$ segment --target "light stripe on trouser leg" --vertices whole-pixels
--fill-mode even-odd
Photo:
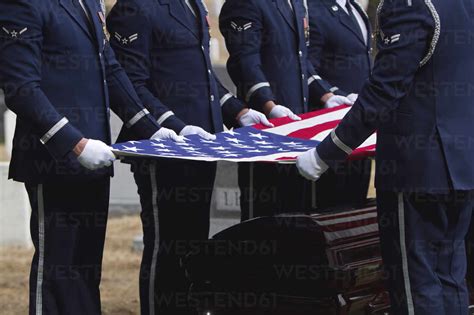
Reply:
[[[404,286],[406,296],[408,315],[414,315],[414,307],[411,289],[408,266],[407,249],[406,245],[405,224],[405,215],[404,198],[403,193],[398,193],[398,224],[399,230],[400,244],[402,263],[402,267]]]
[[[43,305],[42,294],[43,276],[44,268],[44,239],[45,235],[44,220],[44,208],[43,185],[39,184],[37,189],[38,211],[38,251],[39,249],[38,258],[37,278],[36,283],[36,315],[42,315],[42,309]]]
[[[152,261],[150,269],[149,290],[149,315],[155,315],[155,289],[156,271],[157,259],[159,248],[159,233],[158,210],[158,205],[157,200],[158,196],[156,175],[156,164],[150,164],[150,174],[152,193],[153,223],[154,221],[154,243]]]
[[[253,219],[254,217],[254,170],[254,163],[250,163],[249,168],[249,210],[248,219]],[[257,193],[257,197],[258,199],[258,195]]]

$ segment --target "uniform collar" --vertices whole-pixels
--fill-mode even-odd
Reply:
[[[182,0],[157,0],[160,4],[168,6],[170,15],[193,34],[196,38],[200,39],[199,32],[196,32],[195,25],[191,25],[189,20],[186,15],[180,2]],[[202,16],[201,12],[196,12],[200,27],[202,23]],[[199,5],[197,5],[197,6],[199,10]]]

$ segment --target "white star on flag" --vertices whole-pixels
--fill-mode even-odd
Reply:
[[[217,151],[221,151],[226,150],[228,149],[222,146],[218,147],[210,148]]]
[[[138,153],[136,152],[143,151],[143,149],[140,149],[136,147],[129,147],[123,146],[123,150]]]
[[[266,138],[268,137],[261,134],[262,133],[258,133],[256,134],[252,133],[248,136],[255,138],[257,138],[261,140],[265,138]]]
[[[175,152],[173,150],[167,149],[155,149],[155,151],[160,152]]]
[[[170,147],[161,143],[153,143],[152,141],[151,145],[154,147],[158,147],[165,148]]]
[[[245,142],[240,140],[239,139],[233,138],[228,138],[226,137],[225,139],[230,142],[237,144],[241,143],[239,142]]]
[[[222,132],[225,134],[229,134],[233,136],[235,135],[239,135],[239,133],[234,131],[235,130],[229,130]]]
[[[215,141],[211,140],[200,139],[200,140],[202,143],[213,144],[219,144]]]
[[[260,141],[254,140],[254,143],[256,144],[263,145],[267,145],[272,143],[265,141]]]

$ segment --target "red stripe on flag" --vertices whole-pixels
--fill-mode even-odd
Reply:
[[[333,112],[349,107],[348,105],[343,105],[332,108],[323,109],[311,112],[298,115],[300,117],[304,120],[325,114]],[[290,123],[294,122],[294,121],[287,117],[281,117],[283,118],[278,118],[272,119],[269,121],[273,123],[275,127],[277,127]],[[260,130],[270,129],[274,127],[268,127],[261,124],[251,126],[253,127]]]
[[[305,139],[310,139],[324,131],[331,130],[333,129],[339,124],[340,120],[334,120],[336,121],[331,121],[319,124],[311,127],[298,130],[287,135],[287,136],[296,138]]]

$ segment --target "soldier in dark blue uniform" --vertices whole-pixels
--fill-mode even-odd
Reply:
[[[308,55],[316,71],[331,84],[345,91],[359,92],[370,75],[372,64],[372,28],[367,14],[357,1],[351,0],[307,0],[308,5],[310,32],[310,43]]]
[[[465,105],[472,103],[472,87],[474,83],[474,41],[459,40],[458,34],[472,34],[474,30],[474,2],[470,0],[433,1],[425,0],[387,0],[381,2],[378,12],[378,52],[371,77],[360,93],[357,102],[335,130],[318,147],[299,157],[297,165],[302,175],[316,181],[328,167],[335,167],[376,130],[378,135],[376,180],[382,252],[391,294],[393,314],[468,314],[468,296],[465,279],[466,271],[465,239],[472,217],[474,198],[474,160],[473,131],[474,107]]]
[[[309,57],[316,71],[332,85],[336,86],[343,90],[358,93],[370,75],[372,66],[372,28],[367,14],[357,1],[351,0],[307,0],[308,5],[310,32],[310,44],[308,52]],[[316,185],[316,193],[318,204],[321,208],[336,207],[360,207],[366,201],[370,179],[371,169],[371,161],[367,159],[350,161],[336,171],[329,170]],[[352,94],[349,98],[356,96]]]
[[[247,102],[251,108],[262,112],[271,118],[288,116],[295,120],[299,119],[296,115],[324,106],[330,107],[353,103],[345,97],[347,93],[329,84],[319,76],[308,58],[309,30],[307,8],[304,0],[227,0],[223,6],[220,17],[220,28],[225,38],[230,57],[227,64],[228,71],[238,90],[238,97]],[[269,215],[276,212],[305,211],[311,206],[310,198],[304,197],[305,193],[310,194],[312,186],[306,181],[298,178],[296,169],[292,166],[257,164],[241,164],[239,168],[239,184],[242,192],[241,205],[243,219],[260,215]]]
[[[223,131],[224,123],[228,128],[261,123],[270,124],[264,114],[248,109],[219,82],[213,71],[209,53],[210,29],[207,10],[202,0],[119,0],[108,17],[108,23],[112,45],[121,63],[127,72],[145,106],[155,103],[157,111],[153,113],[160,124],[169,128],[184,136],[197,133],[207,142],[215,139],[214,133]],[[170,160],[164,160],[154,163],[135,163],[132,167],[143,207],[141,215],[144,233],[144,250],[140,275],[141,314],[190,314],[194,313],[187,304],[188,285],[179,261],[189,248],[190,241],[207,239],[209,231],[209,213],[216,168],[216,163]]]
[[[143,106],[126,75],[116,60],[107,40],[105,32],[105,12],[98,2],[90,0],[68,0],[50,1],[28,0],[2,0],[0,4],[0,87],[4,90],[7,105],[17,116],[9,178],[25,183],[32,207],[31,234],[35,248],[30,277],[30,314],[101,314],[99,287],[101,276],[101,264],[108,210],[109,185],[114,155],[108,145],[110,141],[109,121],[110,107],[126,124],[125,138],[179,138],[173,131],[162,128]]]

